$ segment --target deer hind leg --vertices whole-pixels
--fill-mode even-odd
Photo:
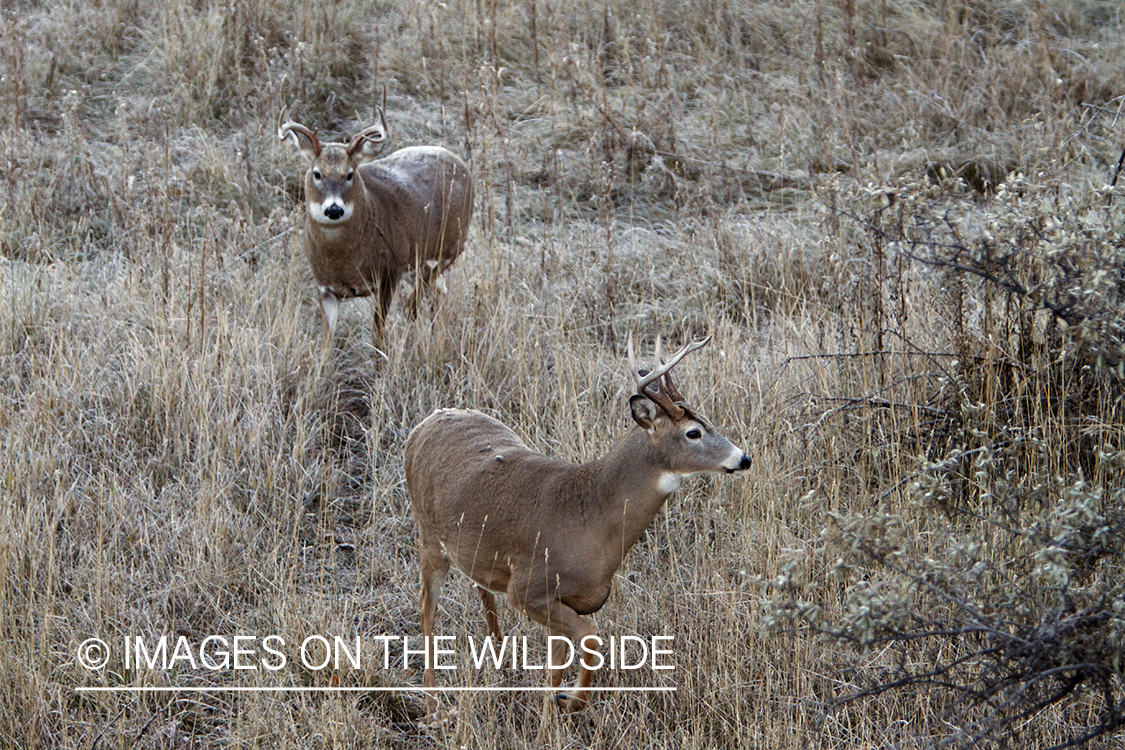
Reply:
[[[419,603],[423,643],[426,653],[424,673],[424,684],[429,688],[436,687],[433,664],[435,655],[433,649],[433,627],[436,614],[438,597],[449,570],[450,564],[441,551],[430,552],[423,541],[421,559],[421,591]],[[428,692],[427,710],[431,715],[439,709],[435,692]]]
[[[372,344],[377,348],[381,347],[385,339],[385,329],[386,321],[394,291],[396,280],[386,277],[381,277],[374,286],[374,294],[372,336]]]
[[[482,587],[476,586],[477,590],[480,596],[484,608],[487,625],[490,633],[497,644],[502,643],[502,635],[500,630],[497,610],[495,600],[493,593]]]
[[[571,711],[581,710],[588,705],[593,673],[585,664],[592,663],[596,667],[600,666],[598,658],[580,649],[584,641],[587,651],[597,651],[597,640],[585,640],[596,635],[596,630],[572,608],[555,599],[543,601],[528,601],[523,603],[521,609],[533,620],[547,627],[551,634],[567,637],[574,648],[579,670],[574,692],[570,693],[561,692],[555,696],[556,705],[562,710]],[[548,684],[552,687],[557,687],[562,683],[564,668],[550,669]],[[554,649],[563,647],[562,643],[552,642],[550,657],[552,663],[559,663],[564,660]]]
[[[452,261],[440,257],[436,259],[421,260],[414,274],[412,288],[406,303],[407,312],[411,319],[416,319],[422,297],[427,295],[432,286],[440,293],[445,293],[447,289],[444,280],[440,278],[442,273],[450,266]],[[434,295],[430,295],[431,302],[435,302]]]

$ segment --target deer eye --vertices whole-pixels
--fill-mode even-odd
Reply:
[[[346,180],[350,183],[353,179],[354,173],[353,171],[349,171],[346,176]]]
[[[702,434],[700,430],[695,428],[689,430],[685,433],[686,437],[691,440],[697,440],[701,438]]]
[[[320,171],[318,170],[314,170],[313,173],[313,178],[318,181],[322,180],[322,175]]]

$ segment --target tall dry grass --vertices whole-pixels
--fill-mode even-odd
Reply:
[[[944,394],[934,362],[984,351],[1002,326],[970,301],[953,304],[949,278],[872,246],[843,214],[854,186],[901,178],[957,174],[986,192],[1013,170],[1078,187],[1103,182],[1122,148],[1116,112],[1124,92],[1121,11],[1114,2],[602,2],[294,3],[272,0],[244,3],[105,0],[92,6],[61,2],[5,4],[0,72],[0,280],[0,744],[12,747],[616,747],[825,747],[898,746],[949,735],[940,706],[912,695],[847,705],[823,722],[820,707],[857,686],[878,655],[760,626],[767,581],[796,565],[817,585],[824,607],[840,606],[844,590],[810,554],[830,513],[908,508],[900,488],[927,458],[915,410],[851,408],[874,400],[934,406]],[[628,427],[623,346],[629,331],[648,337],[659,330],[677,340],[710,332],[714,342],[682,367],[681,390],[755,459],[747,475],[696,480],[679,491],[627,559],[595,624],[603,633],[675,635],[674,694],[608,694],[574,717],[544,712],[540,693],[456,695],[451,723],[423,725],[418,693],[82,693],[81,686],[417,686],[419,674],[372,665],[328,675],[291,665],[278,673],[126,670],[118,653],[103,672],[82,669],[75,654],[84,639],[281,633],[290,644],[310,635],[416,635],[417,562],[400,455],[407,432],[436,406],[473,406],[500,417],[536,448],[578,462],[604,453]],[[333,353],[321,358],[312,279],[299,249],[301,167],[274,135],[280,111],[340,137],[362,125],[386,85],[394,145],[442,142],[470,160],[480,195],[468,250],[447,275],[450,293],[413,323],[393,308],[385,353],[372,351],[366,302],[345,304]],[[462,642],[485,631],[476,597],[456,576],[445,592],[437,628]],[[1057,712],[1026,728],[1027,746],[1060,736],[1082,717]],[[460,672],[444,683],[539,685],[537,675]],[[541,629],[502,609],[503,626],[538,640]],[[648,676],[612,675],[599,684],[638,685]],[[639,131],[653,146],[640,168]]]

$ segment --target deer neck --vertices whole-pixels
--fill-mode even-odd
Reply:
[[[653,448],[651,438],[643,429],[635,428],[608,454],[595,462],[596,480],[600,514],[605,525],[615,538],[620,536],[622,556],[632,547],[662,508],[669,495],[678,487],[680,477],[663,466],[657,451]]]

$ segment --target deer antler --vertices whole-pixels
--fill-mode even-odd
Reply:
[[[284,140],[292,133],[299,133],[307,138],[311,147],[315,157],[319,157],[321,153],[321,146],[315,133],[308,128],[298,123],[289,121],[279,126],[278,134],[279,140]]]
[[[665,374],[664,379],[666,391],[673,402],[677,403],[686,403],[686,398],[679,393],[672,380],[670,369]],[[659,362],[664,363],[663,355],[661,349],[661,342],[659,336],[657,342],[656,357]],[[709,335],[707,338],[699,342],[698,345],[684,351],[683,354],[687,353],[703,346],[709,342],[711,337]]]
[[[629,365],[639,394],[648,398],[658,405],[670,416],[677,418],[683,416],[684,410],[678,404],[686,401],[675,387],[670,376],[671,369],[688,354],[706,345],[710,341],[711,335],[700,341],[689,342],[666,362],[663,356],[661,338],[658,334],[656,341],[656,359],[659,364],[647,373],[638,367],[635,356],[632,333],[628,341],[628,355]],[[660,381],[662,377],[664,382],[662,387]],[[655,384],[655,388],[650,387]]]
[[[367,156],[374,157],[384,145],[388,137],[388,131],[385,118],[386,96],[386,88],[384,84],[383,91],[382,105],[375,104],[375,124],[359,132],[352,138],[347,147],[348,152],[352,153],[364,140],[369,144],[370,150],[366,152]]]
[[[347,147],[349,153],[353,152],[361,142],[367,141],[368,143],[381,148],[387,138],[387,133],[385,124],[376,124],[365,129],[354,136],[349,143]]]

